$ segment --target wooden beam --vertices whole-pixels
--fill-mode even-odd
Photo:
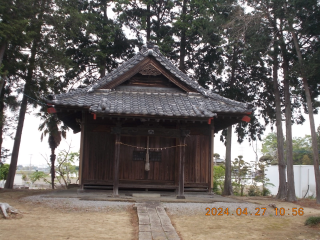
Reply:
[[[214,165],[213,163],[214,145],[214,125],[212,121],[211,125],[210,136],[210,146],[209,163],[209,193],[212,194],[213,184]]]
[[[179,168],[179,183],[177,199],[185,199],[184,192],[184,173],[185,155],[185,136],[181,136],[180,139],[180,151]]]
[[[143,68],[150,64],[163,74],[164,76],[177,86],[187,92],[195,92],[195,89],[194,89],[188,85],[183,82],[175,76],[168,70],[163,67],[157,60],[152,57],[148,56],[135,66],[134,66],[126,72],[120,76],[100,88],[103,89],[110,89],[114,88],[132,77],[136,74],[140,72]]]
[[[167,78],[176,85],[180,88],[187,92],[196,92],[194,91],[196,90],[189,86],[184,83],[170,72],[170,71],[166,69],[156,60],[152,58],[151,59],[151,64]]]
[[[81,130],[80,150],[79,167],[79,181],[80,187],[83,191],[83,169],[84,159],[83,161],[84,155],[84,143],[85,138],[86,122],[86,113],[84,110],[82,113]]]
[[[121,136],[120,133],[118,133],[116,134],[115,143],[115,148],[114,165],[113,183],[113,196],[119,196],[118,190],[119,186],[119,168],[120,150],[120,140]]]
[[[139,63],[135,66],[134,66],[125,73],[118,77],[112,81],[100,88],[102,89],[110,89],[114,88],[124,82],[129,79],[136,74],[140,72],[143,67],[151,62],[151,58],[147,57],[144,59]]]
[[[179,129],[172,129],[161,127],[149,126],[151,127],[121,127],[121,135],[134,136],[154,136],[169,137],[173,138],[178,137],[180,137],[181,133],[181,130]],[[113,127],[112,129],[111,127],[111,132],[113,133],[117,127]],[[188,134],[190,134],[190,131],[188,131]]]
[[[120,183],[119,187],[124,188],[132,188],[149,189],[176,189],[177,187],[173,185],[164,185],[148,184],[122,184]]]

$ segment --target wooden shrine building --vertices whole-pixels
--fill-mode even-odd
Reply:
[[[80,184],[83,189],[94,188],[113,188],[114,195],[118,195],[118,188],[165,189],[176,189],[179,198],[184,198],[184,189],[192,189],[210,191],[212,187],[212,171],[213,137],[214,133],[233,124],[247,119],[251,111],[246,104],[238,102],[222,97],[203,88],[195,81],[182,72],[161,54],[157,46],[148,43],[132,58],[113,71],[90,86],[74,90],[64,94],[56,95],[47,102],[54,105],[59,118],[76,132],[81,132],[80,162],[79,174]]]

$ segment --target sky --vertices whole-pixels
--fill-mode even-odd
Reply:
[[[18,165],[22,165],[26,166],[33,165],[41,167],[48,166],[44,157],[50,158],[49,157],[51,153],[48,143],[48,136],[43,139],[43,142],[40,141],[41,132],[37,131],[40,124],[40,118],[35,117],[33,112],[26,115],[22,136],[18,161]],[[236,134],[233,134],[232,143],[232,149],[231,158],[232,160],[241,154],[246,162],[254,161],[256,158],[251,144],[246,140],[241,144],[237,143]],[[80,133],[74,134],[71,130],[67,134],[67,140],[63,139],[55,154],[62,150],[67,150],[70,144],[71,148],[71,151],[77,152],[80,148]],[[303,137],[310,134],[309,120],[308,115],[304,115],[306,120],[303,125],[293,125],[293,137]],[[225,155],[225,146],[220,140],[220,132],[215,134],[214,147],[214,152],[220,154],[220,157],[224,159]],[[5,147],[11,150],[13,146],[13,140],[6,138],[3,144]],[[315,119],[316,129],[320,124],[320,115],[314,115]],[[259,158],[263,155],[260,153],[262,142],[258,141],[257,143],[258,149]],[[269,133],[271,132],[269,124],[266,129],[265,133],[262,137],[262,139]],[[285,136],[285,122],[283,122],[283,130]],[[10,157],[6,162],[6,163],[10,163]],[[256,146],[255,141],[253,146]]]

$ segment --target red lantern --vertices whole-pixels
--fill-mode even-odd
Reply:
[[[242,121],[249,122],[250,122],[250,119],[252,119],[248,116],[243,116]]]
[[[52,114],[57,112],[55,108],[53,107],[49,107],[48,109],[47,107],[47,112],[50,114]]]

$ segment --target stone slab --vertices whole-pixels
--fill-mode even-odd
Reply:
[[[163,207],[161,207],[160,203],[156,201],[147,201],[149,202],[140,203],[135,205],[138,214],[139,224],[139,240],[150,240],[148,239],[157,240],[168,240],[166,239],[176,240],[180,239],[174,228],[171,223],[171,221]]]
[[[159,232],[164,232],[162,226],[161,225],[159,226],[151,226],[151,231],[154,232],[154,231]]]
[[[146,212],[138,212],[138,217],[140,218],[141,217],[145,217],[149,218],[149,214]]]
[[[138,198],[160,198],[160,194],[150,193],[133,193],[132,196]]]
[[[167,238],[166,234],[162,231],[161,232],[157,231],[152,231],[152,238],[155,240],[167,240]]]
[[[151,228],[150,225],[146,225],[148,224],[144,225],[139,225],[139,232],[151,232]]]
[[[179,239],[180,240],[180,238],[178,234],[177,234],[175,230],[173,231],[165,232],[167,239],[174,240],[178,240]]]
[[[139,219],[139,225],[150,225],[150,221],[145,219]]]
[[[152,240],[152,236],[151,232],[139,232],[139,240]]]
[[[170,232],[175,231],[175,228],[171,225],[164,225],[166,226],[162,226],[162,227],[165,232]]]

